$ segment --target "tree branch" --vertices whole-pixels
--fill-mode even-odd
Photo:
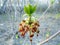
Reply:
[[[56,2],[54,2],[53,4],[48,6],[48,8],[44,11],[42,15],[38,20],[39,21],[42,17],[45,18],[43,17],[46,13],[55,3]]]
[[[57,32],[47,39],[41,42],[40,41],[40,45],[45,43],[49,41],[49,40],[53,38],[59,34],[60,34],[60,31]]]

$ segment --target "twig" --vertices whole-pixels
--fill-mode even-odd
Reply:
[[[44,16],[49,9],[56,3],[54,2],[53,4],[48,6],[48,8],[44,11],[42,15],[38,20],[39,21],[42,17],[43,15]],[[45,17],[43,17],[43,18],[44,18]]]
[[[59,34],[60,34],[60,31],[57,32],[47,39],[41,42],[40,41],[40,45],[45,43],[49,41],[49,40],[53,38]]]

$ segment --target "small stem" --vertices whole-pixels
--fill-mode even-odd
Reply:
[[[31,27],[31,16],[29,16],[29,24]],[[31,29],[30,31],[30,36],[31,34]]]
[[[31,25],[31,14],[29,17],[29,25]]]
[[[31,44],[32,45],[32,41]]]
[[[31,27],[31,14],[29,17],[29,24]],[[30,31],[30,36],[31,34],[31,29]],[[32,41],[31,44],[32,45]]]

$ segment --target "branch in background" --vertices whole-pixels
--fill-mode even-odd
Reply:
[[[3,4],[1,5],[3,5],[0,9],[0,14],[1,14],[5,13],[5,9],[4,5],[5,7],[8,0],[5,0]]]
[[[40,41],[40,45],[41,45],[47,42],[51,39],[58,35],[59,33],[60,35],[60,31],[57,32],[47,39],[41,42]]]
[[[39,17],[38,22],[42,17],[45,18],[43,17],[46,13],[55,3],[55,1],[53,4],[48,6],[48,7],[43,13],[41,17]]]
[[[8,0],[5,0],[2,7],[0,8],[3,9],[6,4]]]

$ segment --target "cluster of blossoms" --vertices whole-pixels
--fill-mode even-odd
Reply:
[[[24,6],[24,12],[25,12],[27,17],[29,17],[25,20],[21,20],[23,21],[19,24],[19,31],[17,31],[21,33],[19,34],[23,37],[25,37],[26,34],[29,33],[29,37],[31,42],[32,42],[32,39],[35,33],[37,33],[37,37],[39,33],[39,31],[38,27],[40,26],[39,23],[39,21],[36,21],[36,20],[35,16],[33,20],[32,16],[33,18],[32,14],[36,11],[36,5],[32,6],[34,5],[29,4],[26,6]]]
[[[21,36],[24,37],[25,37],[25,35],[28,31],[30,39],[31,43],[32,42],[32,38],[33,38],[35,32],[36,32],[38,37],[39,32],[38,27],[40,26],[38,21],[34,21],[36,22],[32,21],[30,24],[26,23],[26,20],[22,20],[22,21],[19,25],[19,31]]]

